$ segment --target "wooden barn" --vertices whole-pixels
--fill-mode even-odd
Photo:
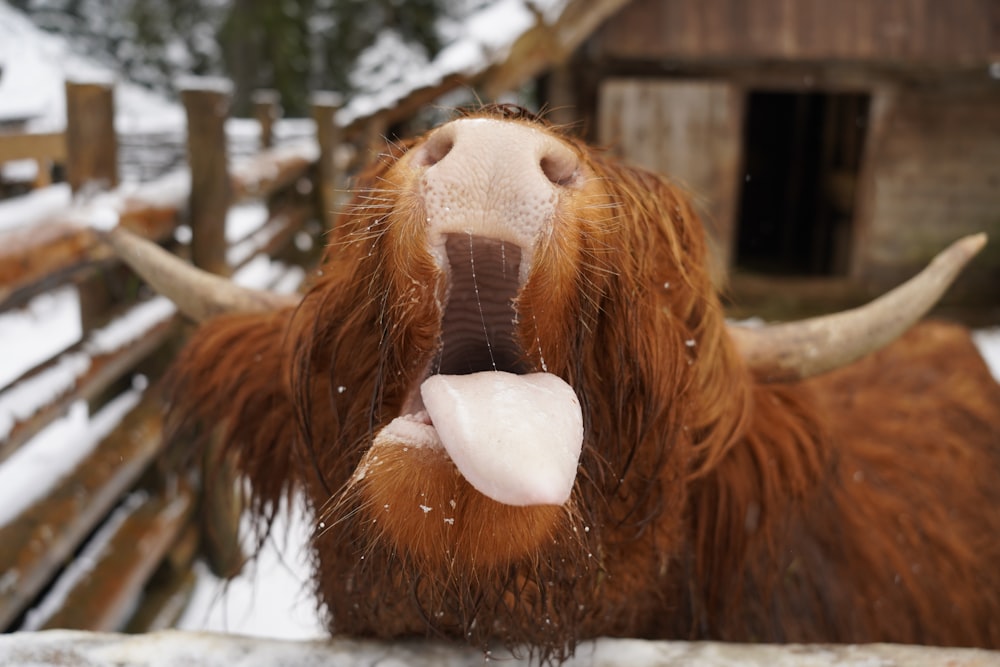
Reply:
[[[951,294],[953,304],[1000,307],[1000,4],[994,0],[843,0],[833,3],[822,0],[631,0],[598,27],[562,65],[548,70],[542,81],[541,98],[559,122],[579,123],[588,137],[629,160],[672,176],[692,190],[717,244],[720,277],[727,276],[736,299],[772,295],[805,300],[820,308],[838,300],[854,300],[897,284],[959,235],[982,230],[993,239]]]

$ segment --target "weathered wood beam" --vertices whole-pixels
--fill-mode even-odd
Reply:
[[[151,632],[170,629],[178,623],[189,603],[197,582],[197,577],[192,568],[181,571],[177,570],[165,570],[156,575],[144,595],[138,609],[129,622],[124,631],[130,633]]]
[[[245,239],[234,245],[229,249],[228,254],[234,269],[241,267],[259,254],[276,255],[285,247],[297,231],[301,229],[307,220],[315,215],[315,209],[311,206],[298,205],[285,207],[275,212],[267,222]]]
[[[75,402],[81,400],[88,401],[100,394],[123,375],[155,351],[167,340],[178,332],[181,324],[181,317],[176,315],[148,329],[145,333],[114,352],[103,354],[89,354],[90,341],[86,339],[70,347],[63,353],[31,369],[12,383],[11,387],[32,379],[70,359],[77,358],[90,361],[87,369],[80,374],[73,385],[64,393],[53,396],[51,400],[39,406],[34,413],[16,422],[7,436],[0,441],[0,463],[5,460],[26,442],[56,419],[64,415]],[[117,312],[125,312],[125,308]]]
[[[128,633],[149,632],[174,628],[186,609],[198,579],[192,567],[200,548],[200,532],[195,521],[189,521],[176,541],[166,554],[158,569],[149,582],[139,605],[125,629]]]
[[[14,134],[0,133],[0,163],[16,160],[28,160],[62,162],[66,161],[66,137],[64,132],[56,133]]]
[[[282,111],[279,92],[272,89],[260,89],[254,91],[252,95],[253,116],[258,122],[260,126],[260,150],[270,148],[273,144],[273,128],[275,121],[281,117]]]
[[[423,106],[433,103],[444,94],[462,86],[471,86],[474,82],[473,78],[460,74],[452,74],[443,78],[440,83],[430,86],[415,89],[399,100],[389,108],[380,110],[372,114],[354,118],[343,127],[343,136],[348,140],[353,139],[366,130],[370,125],[372,119],[378,116],[380,122],[387,127],[412,116]]]
[[[109,83],[80,83],[67,81],[65,85],[67,126],[66,130],[67,178],[75,193],[92,183],[103,189],[113,188],[118,185],[117,140],[114,125],[114,86]]]
[[[234,201],[251,199],[267,199],[284,189],[295,184],[303,177],[307,177],[309,168],[318,160],[318,151],[307,144],[293,144],[293,145],[271,148],[243,161],[232,169],[231,184]]]
[[[388,664],[411,667],[478,667],[495,661],[508,667],[525,667],[533,663],[526,657],[514,657],[499,649],[488,654],[460,645],[428,641],[383,642],[343,639],[304,641],[282,641],[218,634],[168,631],[139,635],[98,634],[68,631],[0,635],[0,663],[84,667],[157,667],[163,665],[185,665],[207,667],[238,664],[244,667],[283,665],[350,665],[361,667]],[[828,667],[875,665],[882,667],[1000,667],[1000,653],[982,650],[882,644],[860,645],[757,645],[710,642],[679,642],[620,639],[602,639],[577,646],[576,656],[564,663],[564,667]]]
[[[517,88],[549,67],[563,63],[576,49],[602,23],[625,6],[631,0],[572,0],[553,24],[545,23],[539,15],[535,26],[519,37],[513,45],[507,58],[484,73],[478,81],[488,99]]]
[[[336,215],[337,203],[337,190],[340,180],[340,175],[335,155],[337,148],[342,141],[341,130],[336,120],[336,114],[343,102],[339,95],[328,93],[314,94],[312,98],[312,115],[316,125],[316,131],[320,152],[318,164],[318,195],[321,217],[327,230],[332,229]]]
[[[22,305],[35,295],[75,279],[79,279],[98,264],[112,259],[112,250],[98,241],[93,229],[80,225],[72,220],[80,212],[69,211],[63,219],[25,229],[0,234],[0,311]],[[176,227],[179,209],[158,203],[146,204],[140,201],[131,200],[126,202],[120,216],[121,224],[147,238],[158,240],[165,239]]]
[[[100,631],[117,631],[122,629],[139,603],[146,584],[191,517],[194,500],[193,492],[187,484],[181,482],[168,493],[139,498],[138,507],[128,507],[126,516],[92,558],[92,567],[72,584],[61,600],[56,600],[54,612],[39,620],[40,629],[67,628]],[[125,502],[144,493],[136,492]]]
[[[225,124],[230,104],[230,92],[210,85],[202,88],[188,88],[181,91],[181,98],[185,108],[187,120],[187,152],[191,173],[190,214],[192,261],[197,266],[217,274],[228,275],[231,271],[225,260],[226,241],[225,236],[226,213],[231,204],[232,192],[228,171]]]
[[[0,233],[0,311],[20,306],[36,295],[72,280],[79,279],[98,264],[112,259],[112,251],[98,240],[92,229],[80,226],[76,220],[86,216],[86,210],[71,211],[50,222],[27,229]],[[238,199],[255,197],[267,198],[305,177],[316,158],[316,150],[299,146],[273,149],[248,161],[235,170],[232,178],[234,195]],[[159,241],[168,238],[174,231],[186,204],[186,188],[179,199],[167,200],[133,196],[124,201],[120,215],[121,224],[147,238]],[[164,189],[154,183],[145,187],[149,193]]]
[[[33,296],[66,282],[89,264],[110,257],[110,251],[100,252],[96,246],[96,237],[91,230],[82,230],[67,224],[53,224],[34,227],[30,230],[9,232],[0,236],[0,311],[21,305]]]
[[[71,559],[78,546],[119,500],[125,491],[132,487],[162,446],[162,397],[155,384],[147,392],[141,403],[127,415],[118,428],[107,437],[67,476],[42,500],[26,510],[14,520],[0,528],[0,625],[0,629],[7,628],[35,598],[62,566]]]

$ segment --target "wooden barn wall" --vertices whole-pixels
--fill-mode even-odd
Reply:
[[[854,275],[876,289],[891,286],[912,273],[948,243],[964,234],[986,231],[991,241],[962,277],[951,295],[959,300],[995,304],[1000,303],[1000,85],[985,89],[958,91],[944,88],[883,90],[876,93],[872,112],[873,129],[869,140],[866,184],[863,189],[854,260]]]
[[[989,0],[753,0],[634,0],[598,32],[593,44],[597,58],[640,60],[740,59],[857,60],[960,63],[987,62],[1000,53],[1000,2]]]
[[[689,193],[709,232],[714,257],[713,274],[720,280],[730,264],[734,233],[732,228],[739,194],[738,185],[741,157],[741,134],[744,98],[742,92],[725,82],[702,82],[623,78],[610,78],[602,83],[599,94],[598,127],[598,142],[626,161],[665,175]]]

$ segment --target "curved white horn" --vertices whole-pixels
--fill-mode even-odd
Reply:
[[[893,341],[910,327],[935,305],[970,259],[976,255],[986,243],[986,234],[980,233],[962,238],[936,256],[924,270],[906,282],[869,303],[854,309],[809,319],[757,328],[729,325],[729,333],[749,366],[761,380],[771,382],[786,381],[811,377],[849,364]]]
[[[255,290],[238,286],[230,280],[195,267],[165,250],[158,245],[119,226],[100,236],[113,247],[119,257],[134,270],[159,293],[171,299],[184,314],[197,321],[202,321],[221,314],[244,312],[264,312],[295,306],[299,301],[299,297],[262,290]]]

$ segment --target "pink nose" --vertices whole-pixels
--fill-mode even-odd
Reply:
[[[440,247],[446,234],[458,233],[489,237],[516,244],[529,254],[543,236],[551,232],[553,221],[561,198],[582,184],[580,158],[569,145],[551,134],[524,124],[491,119],[461,119],[442,126],[423,144],[416,149],[412,159],[413,167],[425,170],[419,185],[426,208],[429,240],[432,246]]]

